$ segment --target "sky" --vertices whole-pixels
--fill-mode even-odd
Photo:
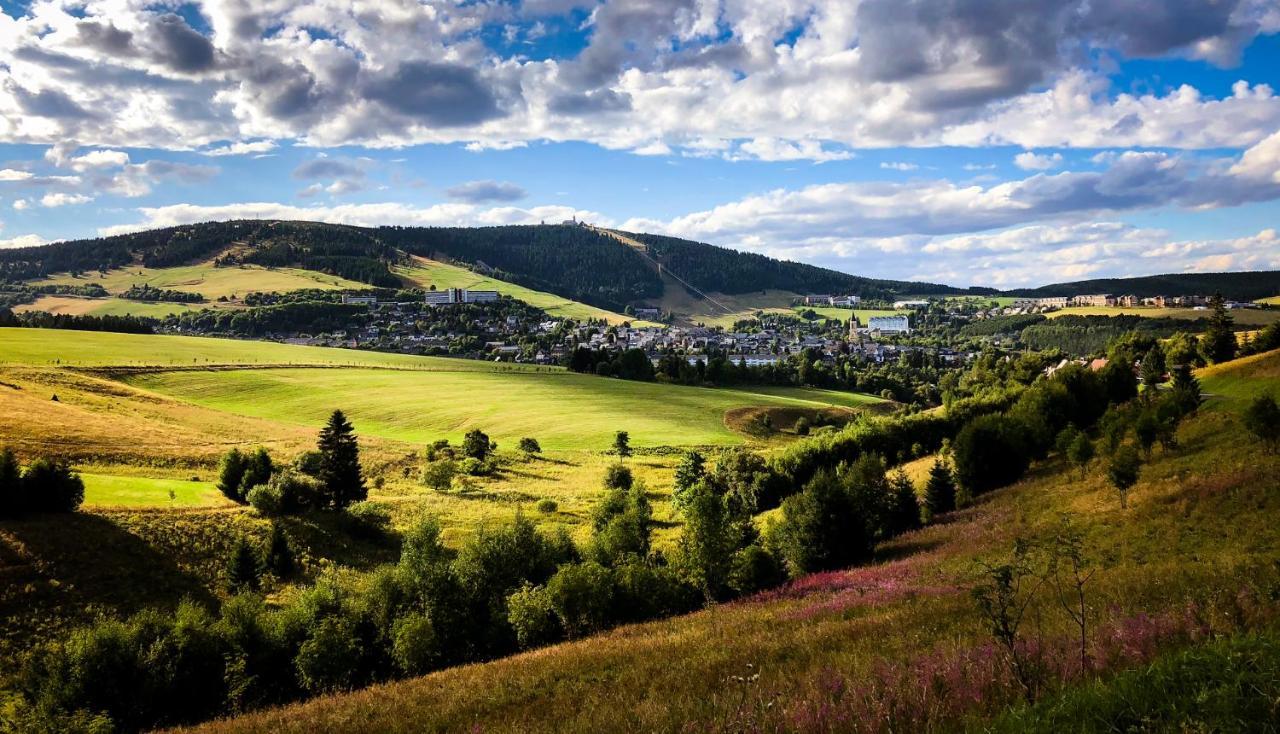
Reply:
[[[0,0],[0,247],[15,247],[201,221],[251,217],[380,224],[474,226],[583,219],[606,226],[668,234],[874,277],[1011,288],[1077,279],[1165,273],[1280,269],[1280,0],[305,0],[214,0],[182,3],[127,0]]]

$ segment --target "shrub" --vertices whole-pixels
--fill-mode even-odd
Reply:
[[[576,637],[603,629],[609,624],[613,608],[614,584],[610,571],[600,564],[589,561],[581,563],[562,566],[547,583],[546,589],[553,609],[569,637]]]
[[[541,448],[539,443],[536,439],[528,437],[519,439],[518,448],[523,452],[530,455],[538,453],[541,453]]]
[[[631,488],[633,481],[633,476],[631,470],[622,464],[610,464],[606,470],[604,480],[604,488],[614,490],[626,490]]]
[[[1271,395],[1260,395],[1256,396],[1244,412],[1243,421],[1247,429],[1266,446],[1268,451],[1275,451],[1280,448],[1280,407]]]
[[[268,517],[276,517],[284,514],[283,508],[284,504],[282,495],[278,487],[266,484],[253,487],[249,492],[247,498],[248,504],[261,514]]]
[[[24,509],[40,512],[75,512],[84,500],[84,486],[81,478],[64,463],[43,456],[28,466],[22,477],[21,488]]]
[[[540,513],[549,514],[557,512],[558,508],[558,504],[555,500],[544,498],[537,503],[536,508]]]
[[[809,435],[811,427],[811,423],[807,417],[802,416],[797,419],[794,425],[794,431],[797,436],[805,436]]]
[[[859,506],[849,490],[833,472],[825,471],[815,476],[800,493],[787,498],[782,505],[782,519],[772,527],[772,543],[778,548],[792,578],[816,571],[845,567],[866,559],[871,555],[874,539],[868,529],[866,519],[867,508]]]
[[[550,595],[545,586],[534,587],[526,584],[519,590],[510,595],[507,600],[508,620],[515,633],[519,645],[523,648],[530,648],[553,642],[563,636],[563,630],[553,607]]]
[[[628,554],[643,557],[649,553],[652,521],[652,510],[645,493],[644,483],[637,482],[629,489],[616,489],[609,491],[603,501],[598,505],[593,514],[594,536],[592,546],[596,559],[605,565],[611,565],[623,556]]]
[[[444,491],[449,489],[458,471],[457,463],[451,459],[438,459],[427,464],[422,470],[421,479],[423,484],[438,491]]]
[[[390,512],[383,506],[373,502],[366,501],[357,503],[349,507],[343,516],[343,525],[348,533],[353,536],[373,540],[378,540],[387,536],[391,526]]]
[[[489,437],[484,433],[478,429],[474,429],[465,434],[462,449],[464,455],[478,461],[483,461],[487,459],[493,448]]]
[[[1020,434],[1021,425],[1001,415],[986,415],[973,420],[960,431],[952,445],[956,476],[959,483],[974,495],[1009,484],[1021,477],[1029,465],[1029,457]]]
[[[438,663],[440,652],[434,625],[428,615],[420,612],[411,612],[402,615],[396,619],[393,626],[391,655],[398,669],[406,675],[419,675],[429,671]]]
[[[360,658],[361,651],[358,646],[356,631],[350,621],[340,614],[321,619],[298,649],[295,661],[298,679],[304,689],[312,693],[320,693],[351,688],[356,683],[354,662]]]
[[[486,461],[482,461],[475,458],[468,457],[458,463],[458,470],[463,474],[474,477],[482,476],[486,476],[492,473],[492,467],[490,463]]]
[[[259,447],[255,452],[244,458],[243,471],[237,493],[239,503],[247,502],[248,493],[255,487],[266,484],[271,478],[274,470],[274,464],[266,449]]]
[[[238,448],[232,448],[222,458],[219,471],[219,479],[217,483],[217,487],[221,493],[229,499],[238,503],[243,503],[244,499],[240,494],[240,488],[245,474],[247,458]]]
[[[753,544],[739,550],[734,554],[729,575],[729,586],[738,595],[748,595],[777,585],[785,579],[784,569],[775,557],[759,544]]]
[[[313,478],[320,478],[323,467],[323,456],[318,450],[309,450],[301,453],[296,457],[293,463],[293,468],[299,472]]]

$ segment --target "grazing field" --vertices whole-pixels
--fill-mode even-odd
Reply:
[[[216,302],[208,303],[190,303],[144,302],[115,298],[95,298],[47,295],[39,297],[32,303],[18,305],[14,310],[18,312],[41,311],[55,314],[70,315],[117,316],[128,315],[140,317],[163,318],[170,315],[212,307],[230,307],[230,305]]]
[[[101,276],[96,272],[75,276],[68,274],[55,275],[34,283],[35,285],[56,284],[75,285],[98,284],[114,295],[126,291],[133,286],[147,285],[155,288],[199,293],[212,302],[221,297],[242,297],[249,292],[281,292],[303,289],[367,289],[368,285],[336,276],[295,268],[266,268],[255,265],[216,266],[211,262],[167,268],[128,267],[109,271]]]
[[[393,266],[392,271],[409,284],[424,289],[434,286],[438,290],[457,288],[481,290],[494,290],[545,311],[553,316],[578,320],[587,319],[603,320],[611,324],[620,324],[633,319],[624,315],[578,302],[559,296],[481,275],[465,268],[420,257],[412,257],[413,265]],[[635,321],[635,325],[644,325],[650,322]]]
[[[560,368],[488,363],[479,361],[405,355],[371,351],[290,345],[271,342],[171,335],[142,335],[64,330],[0,328],[0,364],[46,365],[51,364],[80,367],[133,366],[175,367],[209,365],[305,365],[391,367],[409,369],[463,371],[556,371]]]
[[[112,475],[83,472],[81,476],[85,485],[85,505],[89,507],[189,508],[194,507],[228,507],[234,505],[215,488],[214,482]]]
[[[853,399],[842,394],[798,389],[777,393],[748,390],[689,387],[608,379],[570,373],[486,372],[425,372],[361,369],[275,369],[267,370],[154,372],[126,378],[132,386],[228,413],[319,427],[332,409],[339,406],[360,426],[363,434],[421,444],[440,438],[459,440],[469,430],[479,427],[500,443],[513,442],[524,436],[536,436],[546,449],[604,450],[617,430],[627,430],[637,446],[721,445],[742,443],[743,437],[726,428],[723,415],[731,408],[746,406],[776,406],[821,407],[849,404]]]
[[[1113,671],[1144,671],[1152,660],[1214,640],[1272,628],[1278,620],[1274,591],[1280,583],[1275,559],[1280,552],[1280,457],[1266,454],[1244,431],[1239,416],[1245,395],[1216,397],[1221,409],[1202,411],[1181,425],[1176,447],[1157,449],[1132,490],[1128,509],[1122,509],[1099,461],[1083,477],[1057,457],[1035,467],[1026,478],[933,525],[879,547],[879,564],[810,576],[777,591],[668,620],[633,626],[485,664],[472,665],[195,727],[201,732],[408,731],[564,732],[689,730],[825,732],[873,729],[869,722],[897,721],[902,730],[985,730],[990,719],[1024,700],[968,591],[979,579],[979,562],[1006,559],[1017,538],[1048,543],[1066,519],[1081,532],[1086,568],[1086,660],[1099,671],[1091,695],[1104,696],[1113,684],[1132,691],[1131,676],[1112,677]],[[1036,585],[1022,634],[1044,649],[1057,674],[1046,693],[1050,704],[1080,678],[1078,636],[1051,584]],[[1088,711],[1055,710],[1053,730],[1091,731]],[[1264,367],[1245,365],[1239,381],[1280,361],[1280,353],[1269,354]],[[1231,680],[1236,673],[1211,664],[1197,674]],[[1207,389],[1233,371],[1230,366],[1204,375]]]
[[[1068,315],[1091,316],[1108,316],[1129,315],[1153,318],[1165,318],[1189,320],[1208,319],[1213,313],[1208,310],[1199,310],[1188,308],[1163,308],[1147,307],[1127,308],[1099,306],[1095,307],[1071,307],[1050,312],[1044,315],[1051,319]],[[1229,312],[1235,322],[1242,325],[1263,326],[1280,320],[1280,310],[1236,309]]]

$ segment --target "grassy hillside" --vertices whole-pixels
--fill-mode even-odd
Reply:
[[[365,284],[318,272],[294,268],[266,268],[254,265],[217,266],[211,261],[196,264],[161,268],[139,267],[120,268],[108,271],[100,277],[97,272],[76,276],[62,274],[35,281],[37,285],[50,284],[81,285],[95,282],[114,295],[128,290],[132,286],[148,285],[153,288],[200,293],[212,301],[224,296],[243,295],[251,291],[265,292],[307,289],[367,289]]]
[[[411,265],[392,266],[392,272],[410,284],[425,290],[433,286],[437,289],[458,288],[481,290],[495,290],[543,310],[552,316],[575,319],[602,319],[613,325],[632,320],[624,315],[591,306],[562,297],[482,275],[462,267],[414,256]],[[635,322],[640,325],[646,322]]]
[[[1211,311],[1186,308],[1160,308],[1148,307],[1128,308],[1100,306],[1102,307],[1075,307],[1056,310],[1045,314],[1050,319],[1071,315],[1086,316],[1109,316],[1130,315],[1154,318],[1165,318],[1189,320],[1208,319],[1211,315]],[[1236,324],[1259,326],[1264,326],[1280,320],[1280,310],[1266,310],[1241,309],[1229,311]]]
[[[1275,295],[1280,286],[1280,271],[1256,271],[1254,272],[1165,274],[1140,277],[1086,280],[1048,285],[1037,288],[1010,290],[1010,295],[1035,297],[1068,296],[1093,293],[1132,294],[1141,297],[1151,297],[1159,295],[1206,295],[1220,292],[1225,298],[1246,301]]]
[[[782,589],[687,616],[635,626],[485,664],[451,669],[414,679],[196,727],[203,732],[378,731],[594,732],[599,731],[830,731],[986,728],[983,722],[1023,699],[967,592],[980,578],[980,562],[1007,558],[1015,538],[1049,541],[1066,517],[1080,532],[1090,581],[1086,584],[1087,656],[1102,685],[1132,686],[1110,673],[1138,668],[1162,653],[1195,647],[1203,639],[1275,626],[1280,573],[1274,562],[1280,551],[1280,456],[1265,455],[1241,427],[1239,414],[1250,391],[1229,389],[1280,370],[1280,351],[1203,373],[1208,407],[1181,425],[1176,448],[1156,450],[1122,510],[1098,463],[1083,477],[1054,458],[1036,468],[1023,480],[932,526],[880,547],[878,565],[808,577]],[[1051,585],[1035,585],[1024,630],[1055,673],[1050,693],[1082,676],[1071,663],[1076,636]],[[1167,706],[1155,689],[1143,689],[1142,704],[1159,712]],[[1080,730],[1081,719],[1057,718],[1055,730]],[[1177,730],[1186,713],[1158,727]]]

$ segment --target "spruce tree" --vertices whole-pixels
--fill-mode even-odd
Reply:
[[[323,485],[324,504],[333,509],[343,509],[353,503],[366,499],[367,492],[361,472],[358,444],[352,426],[341,410],[335,410],[319,435],[318,448],[321,457],[319,478]]]
[[[280,579],[288,578],[294,572],[296,565],[296,560],[287,536],[279,523],[273,522],[271,532],[262,559],[262,567]]]
[[[1141,375],[1144,391],[1153,391],[1163,380],[1166,367],[1165,353],[1158,342],[1144,355],[1141,364]]]
[[[260,579],[258,559],[247,541],[242,537],[237,539],[228,558],[227,572],[228,586],[233,591],[255,590],[259,588]]]
[[[633,452],[630,446],[628,432],[624,431],[619,431],[615,433],[614,450],[621,459],[631,456]]]
[[[240,494],[240,489],[246,469],[247,459],[243,453],[237,448],[233,448],[223,456],[220,467],[217,487],[224,496],[238,503],[243,503],[243,499]]]
[[[956,505],[956,487],[953,472],[945,460],[940,458],[936,460],[930,471],[926,487],[926,505],[931,517],[954,510]]]
[[[1209,359],[1215,363],[1229,361],[1235,357],[1237,349],[1236,337],[1232,327],[1235,323],[1225,307],[1224,300],[1220,294],[1215,294],[1210,303],[1212,311],[1208,328],[1204,336],[1204,350]]]

